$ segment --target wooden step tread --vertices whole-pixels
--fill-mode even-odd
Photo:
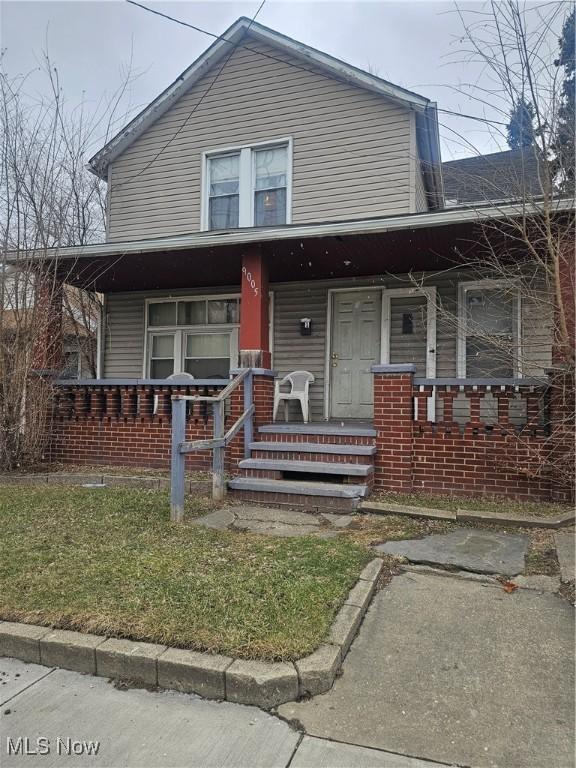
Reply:
[[[358,464],[342,462],[322,462],[318,461],[265,459],[252,458],[240,461],[239,465],[240,469],[269,470],[288,472],[305,472],[319,474],[333,474],[344,475],[365,476],[373,472],[373,466],[368,464]]]
[[[367,496],[369,492],[368,485],[351,485],[322,482],[265,479],[245,477],[239,477],[228,481],[228,487],[233,490],[261,492],[314,496],[321,496],[345,498],[357,498]]]
[[[368,456],[376,454],[376,447],[371,445],[350,445],[330,443],[294,442],[270,441],[260,441],[250,443],[250,450],[257,450],[274,452],[307,453],[339,454],[344,455],[358,455]]]
[[[373,426],[361,423],[357,424],[344,424],[328,422],[326,423],[319,422],[301,423],[288,423],[276,422],[276,423],[265,425],[259,427],[259,433],[312,434],[323,435],[340,436],[375,437],[377,433]]]

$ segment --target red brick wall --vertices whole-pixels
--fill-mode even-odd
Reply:
[[[71,420],[57,419],[53,426],[53,436],[50,454],[50,460],[66,464],[131,466],[157,468],[170,468],[171,420],[166,417],[154,417],[112,418],[104,417],[81,420]],[[212,435],[212,424],[211,419],[206,423],[201,419],[187,422],[186,440],[210,438]],[[208,470],[210,465],[210,451],[202,451],[187,456],[187,468],[197,470]]]
[[[477,419],[478,402],[473,403],[472,422],[462,430],[454,423],[435,424],[413,420],[413,374],[408,372],[374,374],[374,425],[377,431],[374,481],[377,488],[400,492],[416,492],[470,496],[505,496],[521,500],[534,500],[567,499],[570,494],[565,490],[558,491],[557,483],[542,474],[542,452],[548,450],[548,439],[541,429],[528,429],[519,434],[499,428],[487,429]],[[419,414],[425,414],[425,404],[422,400],[419,404]],[[471,395],[475,402],[478,396]]]
[[[503,435],[499,432],[481,432],[474,434],[473,428],[466,427],[463,431],[447,431],[429,424],[415,427],[413,444],[412,487],[414,491],[452,495],[483,496],[506,496],[521,500],[550,500],[550,481],[531,476],[538,468],[537,456],[544,443],[543,438],[529,436],[520,441],[515,435]]]
[[[378,374],[374,375],[374,426],[377,432],[374,483],[376,487],[380,486],[388,490],[407,493],[412,490],[412,374],[395,373],[383,375]]]

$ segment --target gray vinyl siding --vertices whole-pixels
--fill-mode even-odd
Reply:
[[[354,281],[340,280],[275,284],[271,286],[274,298],[273,337],[273,366],[280,377],[300,368],[309,371],[316,377],[310,391],[312,420],[320,420],[324,417],[325,371],[327,347],[327,313],[330,288],[386,286],[390,288],[411,288],[421,277],[415,274],[412,281],[406,276],[368,278]],[[172,292],[134,293],[115,293],[107,295],[103,373],[105,378],[139,378],[143,372],[145,319],[144,312],[146,298],[174,296],[193,296],[195,291],[180,290]],[[422,283],[427,286],[436,286],[438,303],[436,357],[436,377],[455,377],[457,372],[457,286],[459,281],[469,280],[472,276],[462,273],[433,274]],[[549,327],[542,320],[542,302],[524,301],[522,309],[524,347],[523,360],[533,361],[530,370],[524,370],[525,375],[541,375],[550,362],[551,338]],[[425,327],[415,322],[415,328],[422,336],[402,336],[398,325],[392,327],[397,351],[406,343],[406,358],[410,359],[410,347],[417,341],[425,341]],[[239,293],[239,286],[197,290],[198,295]],[[300,318],[312,318],[312,336],[300,336]],[[463,399],[456,409],[464,417],[468,406],[467,401]],[[406,298],[406,311],[413,309],[414,301]],[[417,375],[425,375],[421,364]]]
[[[334,220],[410,212],[414,196],[410,148],[414,143],[414,123],[409,110],[389,102],[383,97],[321,74],[293,68],[286,61],[299,62],[260,42],[250,41],[250,47],[282,59],[280,63],[244,49],[237,49],[211,88],[215,72],[209,72],[113,162],[110,174],[108,240],[119,241],[194,232],[200,230],[202,152],[290,137],[293,141],[292,223]]]
[[[137,293],[114,293],[107,296],[106,307],[106,313],[103,326],[104,330],[103,378],[141,378],[143,370],[145,317],[144,312],[144,295]]]
[[[222,294],[240,294],[240,286],[233,286],[224,288],[204,288],[197,290],[188,290],[115,293],[107,294],[104,326],[103,378],[141,378],[144,371],[145,299],[200,295],[202,296]]]

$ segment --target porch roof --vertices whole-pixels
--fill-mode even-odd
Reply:
[[[477,228],[483,221],[538,213],[538,205],[508,203],[500,206],[465,207],[430,213],[407,214],[366,219],[203,232],[171,237],[68,247],[29,252],[26,257],[41,261],[54,261],[60,277],[69,284],[103,292],[198,287],[239,284],[242,255],[249,247],[261,247],[269,254],[270,282],[366,276],[375,274],[439,269],[462,264],[462,254],[471,254],[478,239]],[[573,200],[561,200],[556,203],[558,212],[573,210]],[[21,254],[8,254],[8,262],[16,263],[25,257]]]

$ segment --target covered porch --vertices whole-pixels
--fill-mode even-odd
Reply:
[[[549,498],[554,485],[538,471],[553,421],[552,397],[544,373],[553,348],[544,325],[527,302],[497,306],[496,322],[515,344],[525,343],[522,369],[517,358],[498,359],[477,342],[462,323],[470,306],[479,318],[493,285],[473,282],[470,267],[481,241],[477,211],[457,211],[337,224],[204,233],[166,240],[106,244],[58,254],[56,269],[61,280],[105,295],[98,337],[99,378],[59,382],[53,457],[63,461],[169,466],[172,396],[195,397],[187,412],[186,441],[208,441],[216,432],[208,401],[226,388],[234,370],[250,369],[254,418],[252,438],[225,452],[230,491],[246,500],[320,508],[331,502],[335,509],[355,507],[372,489]],[[295,370],[307,370],[315,377],[310,389],[310,422],[304,425],[298,408],[290,408],[288,421],[273,421],[274,381]],[[231,428],[243,412],[238,399],[226,405],[224,431]],[[210,451],[199,450],[187,457],[188,467],[209,469]]]
[[[72,254],[60,251],[57,271],[64,281],[105,295],[98,335],[98,380],[140,380],[161,382],[182,373],[198,382],[228,379],[230,370],[240,367],[273,368],[280,378],[295,370],[307,370],[315,377],[310,389],[310,415],[312,422],[370,421],[374,416],[372,365],[413,364],[417,378],[510,378],[538,375],[545,369],[547,352],[541,338],[536,341],[533,370],[521,371],[513,364],[497,364],[485,354],[466,355],[466,339],[457,323],[462,303],[477,290],[468,268],[481,236],[475,216],[463,221],[463,211],[441,214],[422,214],[335,225],[313,225],[193,235],[161,241],[90,246]],[[539,332],[530,315],[530,307],[523,306],[523,320],[534,334]],[[507,308],[510,331],[520,335],[512,304]],[[289,422],[303,421],[299,408],[292,403],[288,415]],[[428,415],[433,421],[437,402],[431,401]]]

